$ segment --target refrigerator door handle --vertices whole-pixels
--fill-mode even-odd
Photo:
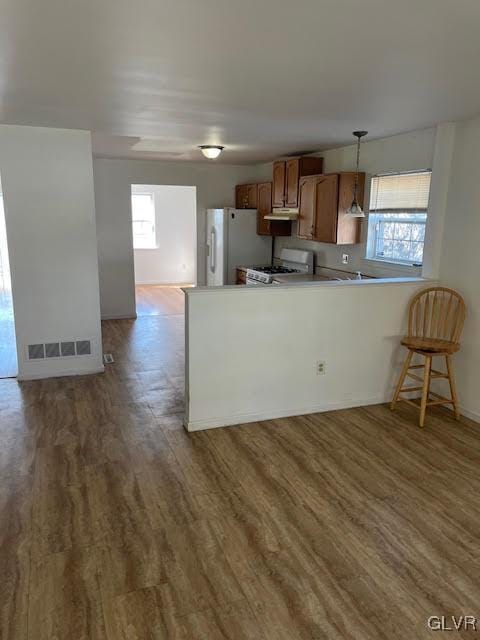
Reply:
[[[212,227],[210,237],[210,268],[212,273],[215,273],[216,265],[216,232],[214,227]]]

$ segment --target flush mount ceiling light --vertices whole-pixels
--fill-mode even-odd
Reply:
[[[356,171],[352,203],[346,212],[346,215],[356,218],[361,218],[366,217],[362,209],[357,200],[358,194],[359,161],[360,157],[360,146],[361,138],[367,135],[369,133],[366,131],[354,131],[353,134],[357,139],[356,166]]]
[[[204,156],[209,159],[214,159],[218,157],[221,153],[224,148],[223,146],[213,145],[202,145],[198,147],[201,149],[201,150]]]

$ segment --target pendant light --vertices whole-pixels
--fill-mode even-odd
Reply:
[[[361,218],[366,217],[360,205],[357,200],[358,194],[359,161],[360,157],[360,146],[361,138],[369,133],[366,131],[354,131],[353,134],[357,139],[356,164],[356,170],[352,204],[346,211],[346,215],[356,218]]]
[[[220,155],[224,148],[223,146],[213,145],[202,145],[198,147],[201,149],[201,150],[204,156],[209,159],[214,159],[218,157]]]

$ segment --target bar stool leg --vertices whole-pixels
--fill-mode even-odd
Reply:
[[[447,354],[445,356],[451,396],[453,403],[455,419],[460,420],[460,415],[458,403],[458,399],[452,359],[451,355]]]
[[[408,353],[404,362],[403,366],[396,388],[390,407],[393,412],[397,401],[406,376],[413,356],[413,351],[409,350],[408,349]]]
[[[424,378],[420,409],[420,419],[419,423],[422,428],[424,426],[425,416],[428,398],[429,394],[430,382],[430,376],[432,361],[432,356],[425,356]]]

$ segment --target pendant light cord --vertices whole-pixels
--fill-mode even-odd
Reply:
[[[354,197],[353,199],[356,204],[357,201],[358,182],[359,172],[359,168],[360,146],[360,137],[358,137],[357,140],[356,164],[356,171],[354,187]]]

